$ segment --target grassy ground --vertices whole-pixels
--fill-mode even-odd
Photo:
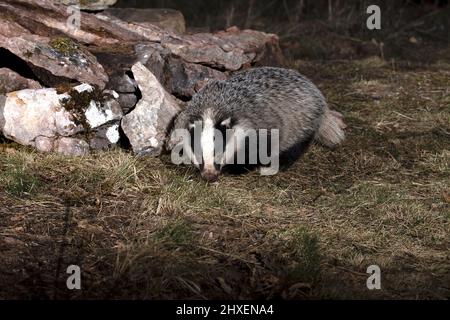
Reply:
[[[124,151],[111,151],[80,158],[43,154],[6,142],[1,145],[0,166],[0,298],[281,298],[293,299],[326,298],[450,298],[450,177],[449,173],[450,149],[450,65],[438,62],[427,66],[385,62],[377,57],[354,61],[295,61],[290,64],[312,79],[323,91],[331,106],[344,114],[348,125],[347,140],[343,146],[333,151],[315,145],[290,169],[271,177],[262,177],[256,172],[240,176],[223,176],[217,184],[205,184],[194,169],[173,166],[167,159],[136,158]],[[66,290],[66,267],[71,264],[80,265],[82,272],[82,290]],[[382,290],[368,290],[366,268],[373,264],[379,265],[382,273]]]

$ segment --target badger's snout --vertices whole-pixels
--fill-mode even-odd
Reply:
[[[205,181],[210,182],[214,182],[218,180],[220,173],[220,171],[216,170],[205,170],[201,171],[201,176]]]

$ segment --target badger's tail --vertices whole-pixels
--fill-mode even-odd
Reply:
[[[345,130],[346,126],[343,120],[343,115],[336,111],[331,110],[327,108],[325,113],[323,116],[321,124],[317,133],[316,132],[315,140],[326,147],[333,148],[340,144],[344,141],[345,137],[344,128]]]

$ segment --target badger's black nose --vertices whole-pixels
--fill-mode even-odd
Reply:
[[[217,181],[219,176],[219,172],[206,171],[202,171],[204,172],[201,172],[201,177],[205,180],[209,182],[213,182]]]

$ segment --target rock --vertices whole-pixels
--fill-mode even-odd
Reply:
[[[218,43],[226,52],[231,48],[240,49],[248,55],[253,56],[251,63],[253,65],[276,66],[281,66],[285,64],[285,60],[282,52],[279,46],[279,39],[277,35],[262,32],[254,30],[240,30],[236,27],[231,27],[224,31],[220,31],[214,34],[213,35],[220,39]]]
[[[96,48],[92,50],[95,55],[104,68],[108,75],[110,80],[106,85],[106,88],[116,91],[119,95],[119,103],[125,113],[136,104],[138,92],[138,88],[136,82],[131,76],[131,66],[138,61],[136,54],[134,50],[134,46],[128,46],[120,48],[119,50],[109,47]]]
[[[167,65],[170,63],[174,63],[169,50],[162,48],[161,44],[155,43],[140,43],[135,45],[136,58],[136,62],[140,62],[148,69],[149,69],[158,80],[165,88],[168,92],[172,92],[171,87],[168,83],[170,81],[171,75],[170,74],[166,74],[167,70]]]
[[[106,128],[105,133],[105,137],[108,139],[109,143],[115,144],[119,142],[120,138],[120,133],[119,129],[120,123],[116,123]]]
[[[0,95],[0,110],[3,110],[6,102],[6,96],[2,95]],[[5,121],[4,118],[3,113],[0,112],[0,127],[1,125],[0,130],[1,128],[1,126],[2,128]]]
[[[5,93],[16,91],[24,89],[37,89],[42,88],[38,82],[34,80],[25,78],[21,76],[17,73],[7,68],[0,68],[0,94]]]
[[[209,81],[214,80],[223,80],[227,78],[226,74],[222,72],[206,66],[185,62],[180,58],[173,56],[169,50],[165,49],[160,44],[136,44],[136,51],[138,60],[146,66],[157,78],[167,91],[177,96],[189,99]]]
[[[81,84],[71,89],[60,101],[61,107],[70,112],[71,118],[77,125],[81,125],[84,130],[91,130],[111,121],[120,120],[123,115],[119,104],[117,100],[119,96],[116,92],[109,90],[105,90],[102,92],[88,84]]]
[[[89,151],[89,147],[94,148],[95,146],[89,146],[90,137],[95,136],[97,132],[96,128],[105,128],[101,127],[116,122],[122,118],[122,112],[117,101],[118,95],[114,92],[104,91],[101,96],[91,85],[83,84],[73,88],[70,92],[58,93],[55,88],[35,89],[27,89],[8,93],[4,104],[0,106],[0,129],[5,137],[24,145],[29,145],[46,152],[53,151],[66,154],[83,154]]]
[[[112,89],[119,94],[118,102],[122,110],[123,114],[126,114],[136,105],[137,99],[138,88],[135,80],[131,78],[127,73],[124,66],[118,61],[116,61],[116,70],[111,73],[109,84],[108,82],[107,87]],[[112,70],[112,66],[108,66],[108,69]],[[115,61],[114,59],[111,61],[110,59],[109,62]]]
[[[186,37],[182,38],[170,36],[161,41],[161,45],[175,55],[190,63],[196,63],[208,65],[214,68],[223,69],[234,71],[238,70],[245,65],[249,65],[255,55],[251,53],[247,54],[242,50],[238,48],[229,48],[229,50],[225,50],[216,43],[212,43],[210,42],[216,40],[208,34],[198,34],[194,35],[187,35]]]
[[[114,123],[105,125],[101,127],[88,137],[83,136],[79,137],[48,137],[40,136],[35,139],[35,146],[38,151],[45,152],[55,152],[66,155],[74,155],[79,156],[88,154],[92,150],[107,150],[115,146],[119,141],[120,137],[118,128],[120,123],[116,122]]]
[[[48,137],[44,136],[40,135],[42,136],[37,136],[35,139],[35,143],[34,145],[37,150],[44,152],[50,152],[54,151],[55,141],[58,138],[54,137]]]
[[[137,86],[134,80],[135,79],[132,79],[126,74],[123,71],[119,71],[114,73],[114,75],[110,77],[110,80],[108,84],[108,88],[110,88],[119,93],[132,93],[136,92]]]
[[[95,133],[89,140],[89,145],[92,149],[99,150],[107,150],[111,148],[117,144],[120,140],[119,125],[119,121],[116,121],[108,124],[98,128]]]
[[[241,31],[235,27],[227,30],[212,34],[208,33],[202,33],[191,35],[186,35],[182,37],[171,35],[162,38],[161,45],[165,48],[169,49],[171,53],[177,55],[187,62],[207,65],[214,68],[223,69],[234,71],[244,68],[264,60],[270,61],[270,65],[280,65],[284,64],[284,59],[278,43],[278,38],[276,35],[252,30],[245,30]],[[272,59],[265,58],[268,53]]]
[[[48,137],[61,136],[70,136],[82,130],[82,128],[74,123],[71,119],[70,113],[61,107],[60,100],[70,97],[66,94],[58,94],[54,88],[47,88],[45,89],[27,89],[6,94],[6,101],[1,111],[1,115],[0,127],[4,136],[17,142],[24,145],[34,145],[34,140],[40,136]]]
[[[74,155],[78,156],[83,155],[89,153],[89,146],[87,142],[83,140],[78,138],[65,137],[61,137],[57,139],[56,140],[54,144],[54,151],[61,154],[68,155]]]
[[[173,9],[145,8],[146,9],[138,8],[108,8],[103,13],[103,14],[115,17],[127,22],[130,22],[145,26],[147,24],[155,25],[165,30],[180,34],[185,33],[186,29],[184,16],[181,12]]]
[[[85,12],[76,12],[76,10],[71,10],[66,6],[51,0],[35,0],[31,1],[21,0],[4,0],[0,2],[0,25],[4,31],[2,24],[14,24],[14,27],[8,28],[14,30],[18,30],[20,34],[28,33],[47,37],[58,35],[58,37],[65,36],[74,39],[83,44],[108,45],[120,44],[124,41],[133,41],[146,40],[143,36],[113,23],[99,19],[93,14]],[[78,27],[75,22],[78,20],[82,28]],[[76,19],[77,15],[80,19]]]
[[[140,22],[150,18],[146,16],[146,10],[109,9],[101,13],[78,12],[82,28],[76,28],[71,22],[75,14],[65,6],[49,0],[5,0],[0,3],[0,45],[28,63],[41,83],[52,87],[64,82],[77,81],[95,84],[102,88],[106,87],[122,93],[132,93],[130,87],[120,80],[136,62],[141,61],[151,70],[168,92],[187,100],[209,79],[223,79],[227,73],[243,69],[255,65],[283,65],[283,59],[276,35],[252,30],[240,30],[235,27],[217,33],[180,34],[148,22]],[[108,77],[120,77],[113,79],[108,82]],[[148,51],[139,51],[139,46]]]
[[[102,89],[108,80],[108,77],[104,71],[103,67],[99,64],[94,56],[80,45],[69,38],[56,38],[52,39],[36,35],[24,34],[17,36],[13,36],[4,30],[0,29],[0,47],[4,48],[26,62],[33,70],[35,74],[41,81],[50,86],[55,86],[60,83],[67,82],[72,79],[82,82],[86,82],[97,85]]]
[[[176,72],[173,72],[173,76],[172,80],[173,86],[176,92],[178,88],[183,88],[186,90],[181,91],[182,95],[190,97],[201,89],[205,85],[209,82],[213,80],[225,80],[228,76],[224,73],[216,70],[199,64],[185,63],[182,69],[181,75],[186,75],[186,77],[178,76]]]
[[[94,129],[104,124],[114,120],[120,120],[122,116],[122,111],[120,106],[117,100],[119,97],[119,95],[113,91],[105,90],[101,97],[89,97],[89,94],[95,94],[94,89],[90,86],[86,84],[75,87],[75,90],[82,94],[88,92],[87,98],[91,99],[87,108],[82,105],[76,107],[82,108],[82,112],[84,112],[85,121],[83,121],[83,126],[85,122],[89,128],[84,129]],[[73,91],[68,93],[73,100]],[[63,104],[66,109],[68,104]],[[105,94],[110,98],[105,98]],[[82,99],[86,99],[84,96]],[[75,103],[79,103],[76,100]]]
[[[102,13],[103,14],[98,14],[94,15],[100,20],[112,26],[116,26],[116,30],[121,29],[127,31],[131,34],[139,35],[143,40],[153,41],[156,42],[160,42],[162,38],[167,32],[155,25],[151,24],[143,24],[132,22],[127,22],[115,17],[110,15],[106,15]]]
[[[134,110],[123,117],[121,124],[122,129],[128,139],[135,154],[142,155],[149,155],[158,156],[161,152],[166,141],[169,128],[174,118],[180,110],[178,102],[164,89],[157,79],[142,63],[138,62],[132,68],[133,75],[137,83],[142,94],[142,98],[138,102]]]
[[[134,108],[136,104],[138,99],[136,95],[132,93],[120,93],[119,96],[118,101],[122,110],[123,114],[127,114],[128,113]]]
[[[138,35],[149,41],[160,44],[171,53],[181,58],[187,62],[206,65],[214,68],[235,71],[258,63],[266,65],[280,65],[284,64],[284,59],[279,45],[279,41],[276,35],[253,30],[240,30],[236,27],[223,31],[212,34],[210,33],[202,33],[190,35],[178,35],[151,24],[141,24],[133,22],[127,22],[110,15],[106,15],[102,13],[95,16],[101,20]]]
[[[75,5],[80,6],[80,9],[83,10],[98,11],[106,9],[110,6],[114,5],[117,1],[118,0],[90,0],[86,1],[80,0],[57,0],[57,2],[59,2],[65,5]]]
[[[79,156],[88,154],[90,149],[88,143],[84,140],[80,138],[66,137],[52,137],[38,136],[35,140],[35,146],[38,151],[45,152],[54,152],[59,153],[64,155],[68,155]]]

